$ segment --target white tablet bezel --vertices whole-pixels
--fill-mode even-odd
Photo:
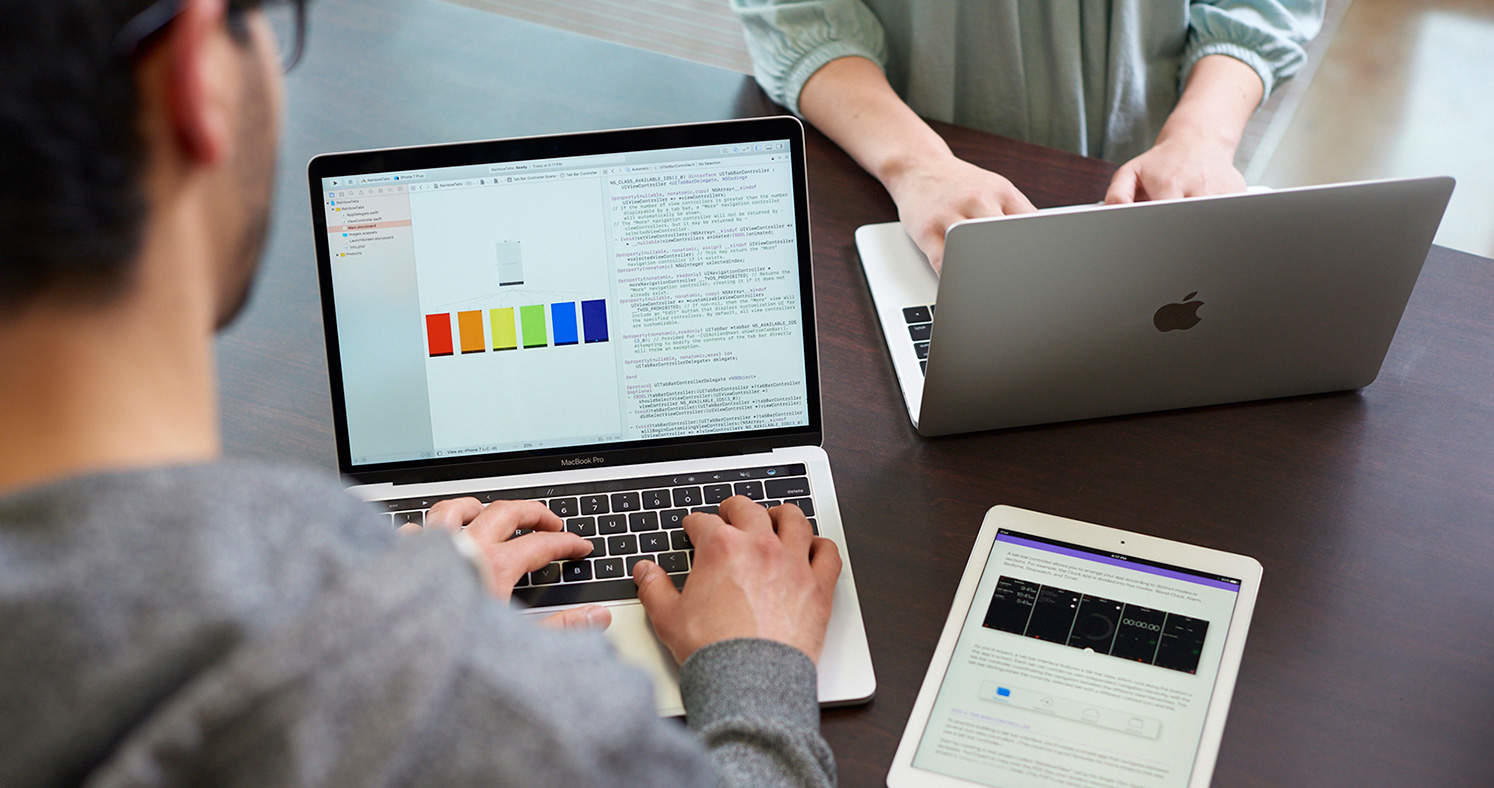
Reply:
[[[886,779],[889,788],[986,788],[980,784],[912,767],[912,760],[925,730],[957,642],[1000,527],[1107,552],[1113,552],[1241,580],[1239,595],[1226,636],[1188,786],[1207,786],[1210,782],[1262,575],[1262,566],[1253,558],[1003,505],[987,512],[926,675]]]

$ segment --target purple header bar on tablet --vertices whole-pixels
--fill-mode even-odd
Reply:
[[[1238,592],[1240,588],[1239,584],[1181,571],[1154,566],[1118,558],[1096,552],[1061,546],[1028,539],[1008,534],[997,534],[997,541],[1006,542],[1022,546],[1046,551],[1170,578]]]

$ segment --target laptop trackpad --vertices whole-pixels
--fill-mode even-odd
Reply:
[[[683,705],[679,690],[678,669],[671,654],[654,635],[641,604],[631,602],[609,606],[613,619],[606,633],[608,639],[617,650],[622,661],[648,672],[654,686],[656,706],[660,714],[672,716],[683,714]]]

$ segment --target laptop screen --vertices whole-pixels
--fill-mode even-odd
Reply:
[[[319,178],[324,291],[330,277],[329,345],[335,348],[334,395],[345,416],[345,459],[352,467],[621,446],[799,429],[811,426],[812,327],[806,337],[808,277],[803,275],[792,137],[739,143],[692,145],[327,175]]]

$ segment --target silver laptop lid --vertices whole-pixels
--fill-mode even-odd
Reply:
[[[949,229],[918,428],[926,436],[1355,388],[1375,379],[1454,187],[1451,178],[1426,178],[1305,188],[963,222]]]
[[[802,128],[792,117],[323,155],[312,160],[309,173],[340,470],[361,482],[416,481],[627,463],[819,443],[821,430]]]

